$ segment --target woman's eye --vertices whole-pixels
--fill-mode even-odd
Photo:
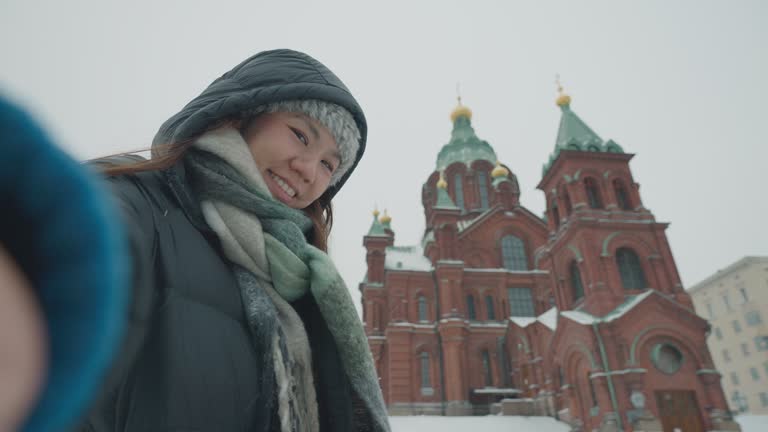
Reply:
[[[334,170],[333,164],[332,164],[329,162],[324,160],[320,162],[327,168],[329,172],[333,172]]]
[[[291,129],[296,136],[304,145],[308,145],[308,140],[304,134],[299,130],[294,128],[291,128]]]

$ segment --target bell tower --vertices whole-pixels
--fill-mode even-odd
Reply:
[[[557,281],[557,305],[560,310],[580,309],[598,316],[604,315],[624,301],[625,295],[637,294],[648,287],[675,298],[679,302],[691,308],[691,300],[683,289],[665,233],[668,224],[657,222],[651,212],[643,206],[640,194],[640,187],[634,178],[628,162],[634,157],[613,140],[604,140],[587,125],[571,108],[571,97],[558,85],[559,95],[556,102],[562,113],[554,149],[548,161],[543,167],[542,178],[537,187],[546,194],[546,216],[551,238],[544,252],[545,259],[543,266],[561,276]]]

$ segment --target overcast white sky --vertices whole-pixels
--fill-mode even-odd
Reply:
[[[644,202],[660,221],[671,222],[667,233],[685,287],[690,286],[745,255],[768,254],[766,183],[766,122],[768,92],[768,1],[385,1],[269,1],[54,1],[4,0],[0,5],[0,90],[29,108],[67,150],[80,159],[147,147],[160,124],[224,72],[255,52],[284,47],[305,51],[326,64],[344,80],[365,108],[369,123],[368,150],[359,167],[336,199],[332,253],[354,296],[365,272],[365,254],[362,243],[375,204],[390,211],[398,245],[419,243],[424,226],[420,188],[435,167],[436,154],[451,136],[449,115],[456,103],[456,83],[460,81],[464,103],[474,111],[473,124],[479,137],[488,141],[520,180],[522,204],[538,215],[543,212],[543,193],[534,189],[554,145],[560,113],[555,104],[555,74],[560,74],[574,111],[604,139],[613,139],[636,156],[630,163]]]

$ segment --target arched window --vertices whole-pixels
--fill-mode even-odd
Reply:
[[[622,181],[616,178],[613,182],[613,187],[617,202],[620,209],[627,210],[631,210],[632,206],[626,189]]]
[[[642,289],[647,287],[646,281],[640,260],[637,255],[632,249],[626,248],[621,248],[616,251],[616,262],[620,275],[622,284],[625,289]]]
[[[471,320],[476,320],[476,315],[474,299],[472,295],[467,295],[466,299],[468,319]]]
[[[580,272],[577,261],[575,260],[570,263],[570,278],[573,297],[574,302],[584,297],[584,291],[581,278]]]
[[[588,203],[591,208],[598,209],[603,207],[597,183],[593,178],[586,178],[584,182],[588,201]]]
[[[426,352],[421,352],[420,357],[421,381],[421,388],[426,389],[431,388],[430,371],[430,367],[429,354]]]
[[[513,235],[508,235],[502,238],[502,247],[503,265],[505,269],[523,271],[528,270],[527,260],[524,242],[519,238]]]
[[[456,173],[454,176],[454,186],[455,202],[456,206],[463,210],[464,208],[463,186],[462,181],[463,177],[461,173]]]
[[[494,304],[492,296],[486,296],[485,299],[487,314],[487,320],[490,321],[494,321],[495,319],[495,315]]]
[[[489,352],[486,350],[482,350],[482,367],[484,386],[489,387],[493,385],[492,379],[492,375]]]
[[[423,296],[419,296],[418,299],[418,320],[421,321],[428,321],[428,316],[427,301],[425,297]]]
[[[570,215],[572,211],[572,205],[570,197],[565,187],[562,190],[563,199],[565,206],[566,216]]]
[[[477,173],[477,179],[480,201],[480,208],[484,210],[488,208],[489,204],[488,197],[488,182],[486,173],[482,171]]]
[[[560,218],[559,209],[556,203],[553,200],[553,204],[551,208],[552,216],[555,227],[555,228],[559,228],[560,222]]]

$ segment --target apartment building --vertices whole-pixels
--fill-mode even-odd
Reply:
[[[707,319],[711,325],[711,331],[708,337],[708,345],[716,367],[722,376],[722,385],[731,408],[735,412],[744,412],[768,414],[768,257],[746,256],[688,289],[698,314]]]

